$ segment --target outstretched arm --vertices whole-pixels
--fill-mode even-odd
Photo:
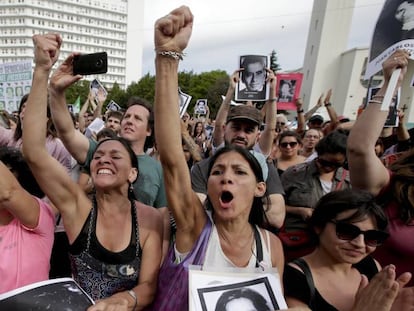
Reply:
[[[272,70],[266,68],[267,72],[268,72],[267,77],[267,83],[269,83],[270,90],[269,95],[269,100],[265,104],[263,109],[265,109],[265,127],[259,138],[258,142],[261,150],[263,154],[267,157],[270,153],[272,148],[274,136],[274,132],[276,127],[276,84],[277,80],[275,75]]]
[[[228,90],[222,103],[217,113],[215,121],[215,126],[213,132],[213,137],[212,142],[214,147],[217,147],[224,142],[224,129],[226,122],[227,116],[230,109],[231,101],[233,97],[235,90],[237,84],[239,80],[239,75],[242,68],[234,72],[230,77]]]
[[[80,75],[73,76],[73,65],[72,65],[74,54],[71,54],[54,72],[50,80],[49,91],[49,100],[52,118],[58,133],[58,135],[64,144],[66,148],[79,163],[83,163],[85,162],[89,146],[89,140],[81,132],[76,130],[69,112],[66,105],[65,90],[74,83],[82,78]]]
[[[305,121],[308,121],[315,112],[321,107],[323,102],[322,99],[324,94],[322,93],[320,97],[318,99],[317,104],[308,111],[306,112],[304,118],[305,116]]]
[[[167,192],[168,206],[173,214],[177,224],[176,245],[179,252],[186,252],[190,250],[198,237],[206,221],[206,217],[201,203],[191,187],[190,176],[181,143],[181,136],[178,100],[178,66],[179,60],[173,57],[167,52],[180,53],[186,48],[192,32],[193,17],[188,7],[182,6],[156,22],[155,26],[156,76],[155,103],[155,127],[156,139],[164,174],[165,186]]]
[[[34,35],[33,40],[35,48],[35,67],[31,91],[28,98],[25,112],[23,138],[23,151],[25,158],[41,188],[61,213],[64,220],[66,230],[70,241],[72,242],[75,233],[68,228],[73,228],[72,224],[76,223],[79,230],[82,226],[87,213],[81,216],[76,207],[83,205],[78,203],[79,193],[83,193],[83,201],[79,203],[88,204],[87,198],[78,185],[73,182],[62,165],[49,154],[45,146],[46,140],[46,121],[48,77],[52,67],[58,58],[62,40],[58,34]],[[73,80],[80,79],[80,76],[74,76]]]
[[[355,123],[350,133],[348,140],[347,149],[351,183],[353,187],[367,190],[376,195],[389,181],[389,174],[379,158],[375,155],[375,144],[380,134],[387,117],[388,111],[380,111],[382,100],[376,100],[371,102]],[[397,50],[383,63],[384,83],[380,90],[376,94],[375,98],[383,98],[388,86],[389,81],[392,73],[396,68],[402,68],[401,73],[399,77],[399,81],[395,91],[396,92],[401,84],[405,73],[407,69],[409,53],[402,50]]]

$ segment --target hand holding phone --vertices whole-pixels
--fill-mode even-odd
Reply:
[[[100,53],[84,54],[75,55],[73,61],[73,74],[76,75],[80,74],[81,75],[101,74],[107,72],[107,52],[98,52]]]

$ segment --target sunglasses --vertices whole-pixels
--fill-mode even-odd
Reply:
[[[287,123],[283,122],[276,122],[276,125],[281,125],[283,126]]]
[[[321,166],[325,167],[334,168],[338,168],[343,166],[345,164],[343,163],[333,162],[319,158],[317,158],[317,160]]]
[[[282,142],[284,143],[280,143],[280,147],[285,148],[287,148],[289,146],[292,148],[298,145],[298,142]]]
[[[376,247],[384,243],[384,242],[390,235],[386,232],[377,230],[371,230],[363,231],[358,227],[354,225],[347,223],[333,220],[329,221],[336,225],[336,234],[338,238],[342,240],[349,241],[353,240],[361,234],[364,236],[364,241],[367,246]]]

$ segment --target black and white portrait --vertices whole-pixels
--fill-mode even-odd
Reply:
[[[368,78],[382,69],[382,62],[390,56],[396,49],[400,48],[408,50],[413,56],[414,48],[414,0],[386,0],[375,27],[372,39],[369,55],[369,63],[366,70],[365,78]]]
[[[266,81],[267,75],[268,60],[267,56],[259,55],[245,55],[240,57],[240,77],[239,83],[237,84],[235,98],[238,101],[263,101],[267,99],[268,95],[268,90]]]
[[[280,82],[278,96],[278,102],[293,102],[295,92],[295,88],[296,80],[281,80]]]
[[[190,269],[190,305],[190,311],[227,311],[234,310],[238,311],[251,310],[278,310],[287,308],[280,283],[278,272],[272,269],[267,272],[260,272],[256,271],[244,272],[240,271],[234,272],[230,271],[202,271],[195,269]]]
[[[192,97],[191,95],[184,93],[179,87],[178,91],[179,95],[179,107],[180,117],[182,118],[187,110],[187,109]]]

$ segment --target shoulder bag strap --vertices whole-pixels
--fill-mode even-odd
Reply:
[[[309,267],[305,260],[301,258],[296,258],[298,259],[293,260],[294,265],[295,264],[301,268],[305,276],[308,286],[310,290],[310,295],[309,306],[311,306],[315,295],[315,291],[316,291],[312,275]]]
[[[262,244],[259,232],[256,226],[254,225],[253,224],[253,228],[256,245],[256,268],[260,267],[259,266],[259,263],[263,261],[263,255]]]

